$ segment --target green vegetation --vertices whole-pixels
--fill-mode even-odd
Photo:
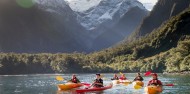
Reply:
[[[43,53],[39,54],[30,54],[22,53],[24,54],[8,53],[0,53],[0,74],[12,74],[35,73],[69,73],[76,72],[74,73],[85,72],[140,72],[138,71],[144,72],[150,70],[157,72],[179,72],[190,71],[190,12],[190,8],[183,12],[167,21],[159,28],[150,34],[130,43],[123,43],[115,47],[106,49],[101,51],[88,54],[80,53],[64,54],[60,53],[54,54]]]

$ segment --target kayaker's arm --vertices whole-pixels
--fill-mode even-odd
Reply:
[[[103,84],[101,83],[96,83],[95,81],[94,86],[95,84],[98,85],[102,85],[103,87]]]
[[[81,83],[79,79],[77,77],[77,83]]]
[[[96,82],[96,80],[87,88],[93,87],[91,86],[99,85],[103,86],[103,81],[102,79],[100,83],[98,82]]]
[[[72,82],[72,79],[71,79],[66,82]]]

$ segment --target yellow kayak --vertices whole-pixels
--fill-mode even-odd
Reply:
[[[135,81],[131,84],[133,84],[134,89],[141,89],[144,85],[145,84],[141,81]]]
[[[131,81],[127,80],[114,80],[112,81],[113,85],[120,84],[122,84],[127,85],[131,83]]]
[[[120,84],[119,80],[112,80],[113,85]]]
[[[144,88],[145,92],[148,94],[158,94],[162,92],[163,91],[162,86],[148,86]]]
[[[66,83],[64,84],[58,84],[57,87],[58,85],[58,90],[68,90],[82,86],[84,84],[78,83]]]

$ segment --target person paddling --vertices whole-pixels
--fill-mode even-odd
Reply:
[[[123,80],[127,80],[127,77],[126,79],[125,74],[122,74],[120,78],[118,79]]]
[[[99,73],[97,75],[96,73],[96,78],[92,84],[87,88],[84,89],[87,89],[93,86],[94,87],[99,87],[97,88],[101,87],[105,87],[103,85],[103,79],[102,81],[101,77]]]
[[[144,80],[140,74],[141,73],[137,73],[137,74],[134,80],[132,81],[143,81]]]
[[[80,83],[79,79],[77,78],[75,74],[73,74],[72,76],[72,80],[71,78],[68,82],[76,83]]]
[[[156,73],[153,73],[152,76],[153,77],[152,80],[151,79],[148,83],[148,86],[152,85],[157,86],[162,86],[162,82],[159,80],[158,79],[157,75],[158,76]]]
[[[119,76],[118,78],[117,74],[114,74],[114,77],[110,79],[113,80],[119,80]]]

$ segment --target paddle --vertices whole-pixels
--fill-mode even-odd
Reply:
[[[144,76],[148,76],[151,75],[152,72],[151,71],[147,71],[144,75]]]
[[[120,72],[118,73],[121,75],[124,73]]]
[[[102,73],[100,76],[103,80],[107,80],[109,78],[106,78]]]
[[[164,84],[166,85],[162,85],[165,86],[174,86],[174,84]]]
[[[56,76],[56,80],[61,81],[66,80],[61,76]],[[82,82],[80,83],[86,86],[89,86],[90,84],[89,83]]]
[[[65,80],[62,78],[64,77],[59,76],[56,76],[56,80],[61,81]]]

